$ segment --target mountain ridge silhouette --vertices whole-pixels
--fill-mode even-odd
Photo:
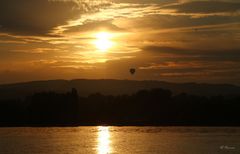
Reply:
[[[18,83],[8,84],[4,84],[0,85],[0,99],[5,99],[14,98],[16,99],[23,98],[36,92],[49,91],[66,92],[72,88],[76,88],[80,96],[87,96],[94,93],[100,93],[106,95],[114,95],[131,94],[137,92],[138,90],[145,89],[160,88],[172,90],[173,94],[186,93],[196,95],[209,96],[222,95],[227,96],[236,95],[240,95],[240,87],[235,85],[227,84],[219,84],[197,83],[192,82],[186,83],[177,83],[161,81],[149,80],[144,80],[140,81],[136,80],[127,80],[105,79],[75,79],[73,80],[50,80],[34,81]]]

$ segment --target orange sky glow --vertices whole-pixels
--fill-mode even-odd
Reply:
[[[240,84],[240,4],[238,0],[224,0],[218,1],[206,0],[111,0],[22,0],[0,1],[0,84],[35,80],[66,79],[86,78],[93,79],[123,79],[146,80],[162,80],[176,82],[199,82]],[[133,77],[129,72],[129,68],[136,68],[137,72]]]

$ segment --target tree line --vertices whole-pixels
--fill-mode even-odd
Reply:
[[[77,90],[73,88],[72,91],[66,93],[46,92],[36,93],[27,97],[23,100],[0,100],[0,126],[69,126],[92,125],[116,125],[123,126],[134,125],[143,126],[147,125],[160,126],[240,126],[240,96],[232,96],[226,97],[220,95],[211,97],[191,95],[184,93],[173,95],[171,91],[163,89],[142,90],[130,95],[120,95],[116,96],[110,95],[103,95],[99,93],[92,94],[87,97],[83,97],[79,96]]]

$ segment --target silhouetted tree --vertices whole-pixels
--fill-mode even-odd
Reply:
[[[240,96],[233,96],[227,97],[219,96],[207,97],[191,95],[185,93],[173,95],[171,91],[159,88],[150,90],[141,90],[131,95],[108,96],[98,93],[92,94],[87,97],[79,97],[76,89],[72,88],[70,92],[65,93],[45,92],[36,93],[28,97],[24,100],[4,100],[0,101],[0,126],[26,126],[30,125],[45,126],[66,125],[64,126],[83,125],[102,125],[106,124],[111,125],[216,125],[223,125],[240,126]]]

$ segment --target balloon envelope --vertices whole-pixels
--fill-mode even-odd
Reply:
[[[134,73],[135,75],[136,69],[132,68],[131,67],[130,72],[133,76]]]

